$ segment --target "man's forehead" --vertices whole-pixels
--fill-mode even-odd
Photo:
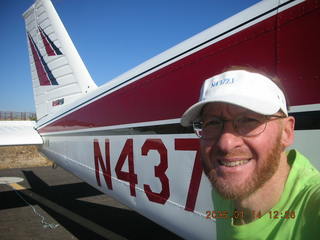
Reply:
[[[215,102],[213,103],[209,103],[204,106],[202,110],[202,118],[213,116],[228,116],[232,117],[244,114],[250,114],[259,115],[259,114],[245,108],[232,104],[221,102]]]

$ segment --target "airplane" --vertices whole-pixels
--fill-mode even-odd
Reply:
[[[202,171],[198,139],[191,128],[185,128],[180,125],[181,114],[196,101],[203,81],[232,65],[239,66],[250,66],[278,76],[282,81],[288,93],[291,106],[290,115],[295,116],[297,124],[295,131],[296,139],[293,147],[304,153],[319,170],[320,168],[319,153],[320,127],[319,62],[316,57],[320,55],[319,37],[320,29],[313,26],[320,21],[320,6],[318,0],[264,0],[217,24],[134,68],[98,88],[89,74],[50,0],[37,0],[23,15],[25,20],[37,119],[35,124],[0,125],[0,129],[10,129],[4,133],[11,136],[10,141],[1,137],[0,145],[13,145],[38,144],[42,153],[61,167],[71,172],[90,185],[185,239],[216,239],[216,222],[210,216],[214,208],[211,197],[211,186]]]

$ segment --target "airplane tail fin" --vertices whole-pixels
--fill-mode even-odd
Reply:
[[[37,118],[39,119],[69,103],[74,101],[88,92],[97,87],[86,68],[65,28],[53,6],[50,0],[37,0],[23,15],[25,20],[30,61],[34,94],[34,98],[36,107]]]

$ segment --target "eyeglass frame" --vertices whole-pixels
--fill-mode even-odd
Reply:
[[[265,125],[261,132],[251,135],[246,135],[239,132],[237,122],[241,117],[246,117],[246,115],[240,115],[233,119],[225,119],[217,117],[214,117],[222,123],[222,126],[220,127],[219,134],[217,134],[217,137],[208,138],[204,138],[198,133],[203,130],[199,128],[196,129],[195,124],[204,123],[203,121],[194,121],[192,125],[195,133],[200,139],[207,140],[213,140],[220,137],[224,129],[225,123],[231,121],[234,129],[238,136],[247,137],[252,137],[257,136],[264,132],[266,128],[268,122],[274,120],[286,118],[288,117],[285,115],[260,115],[264,117],[264,122],[260,122]],[[276,119],[269,119],[273,117]]]

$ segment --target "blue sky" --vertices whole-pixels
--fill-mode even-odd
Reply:
[[[203,0],[190,1],[185,0],[68,0],[52,0],[54,5],[78,51],[95,82],[99,86],[130,69],[173,46],[256,3],[259,0],[235,0],[231,1]],[[0,6],[0,30],[1,34],[0,55],[0,81],[1,85],[0,102],[0,110],[19,111],[35,111],[33,96],[25,30],[22,14],[35,0],[1,0]]]

